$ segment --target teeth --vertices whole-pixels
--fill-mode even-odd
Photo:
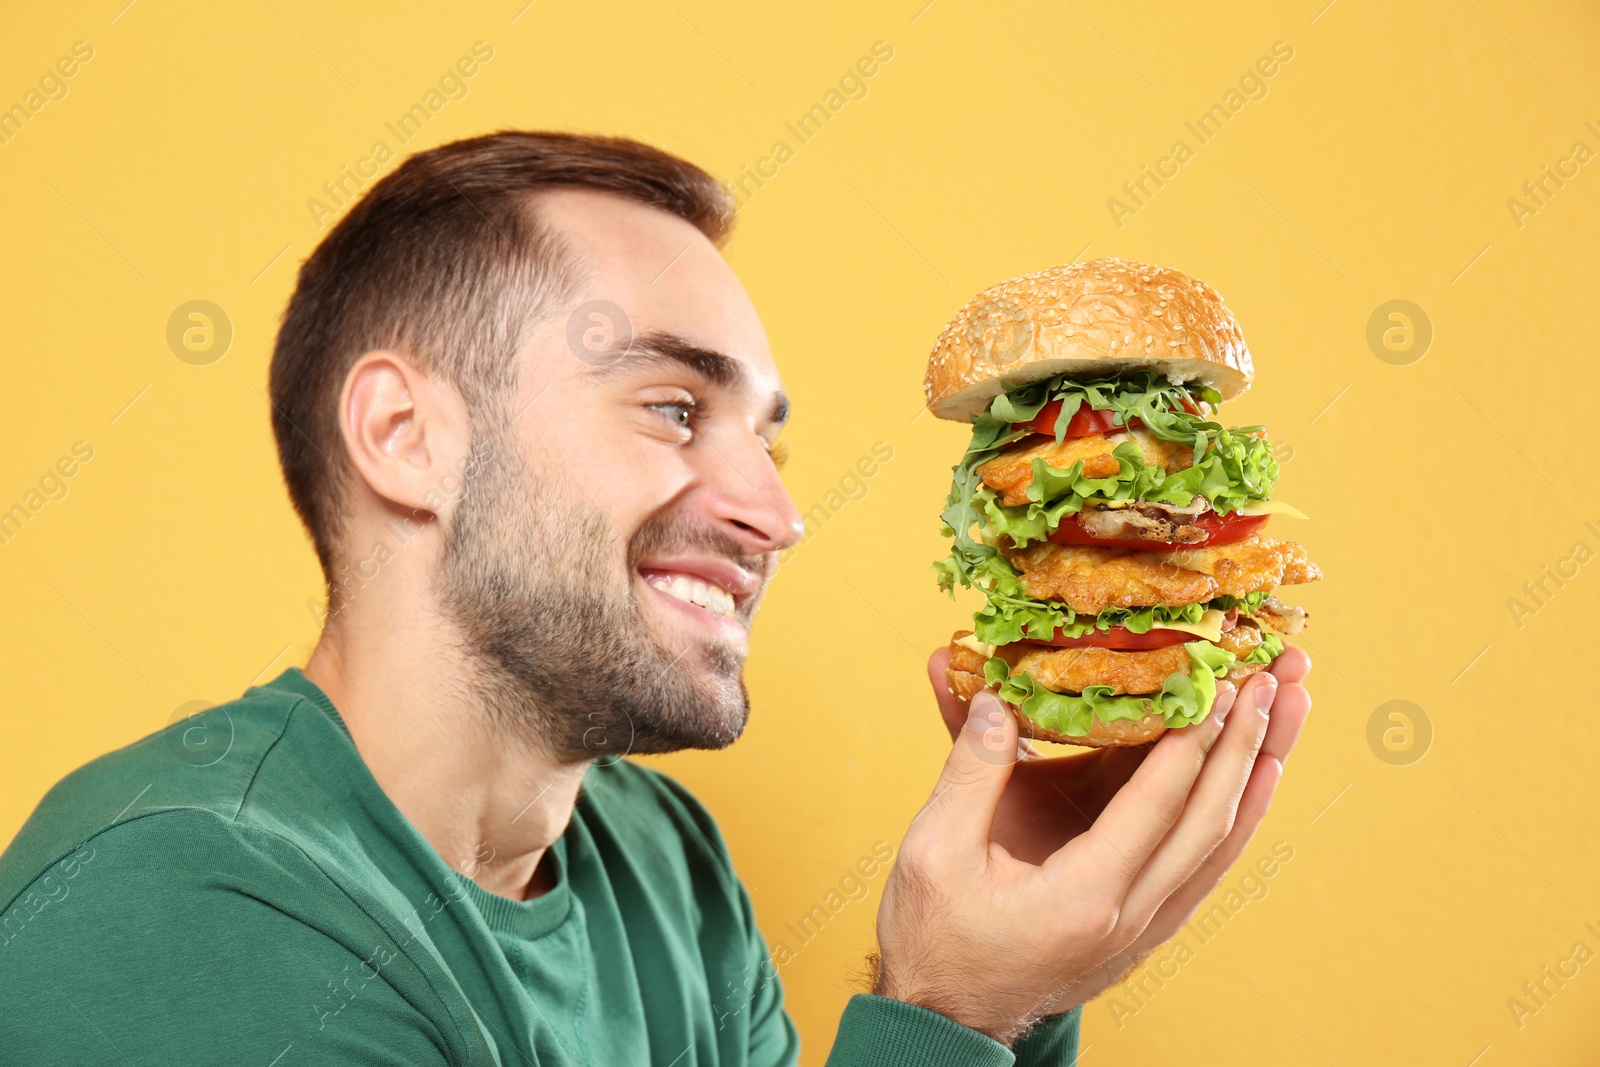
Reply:
[[[730,616],[735,612],[736,602],[733,596],[718,586],[696,579],[692,580],[682,575],[667,576],[659,575],[649,578],[649,584],[675,598],[699,606],[719,615]]]

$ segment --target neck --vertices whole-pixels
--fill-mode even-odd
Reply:
[[[435,605],[423,576],[405,571],[397,560],[380,579],[364,587],[331,618],[304,671],[328,696],[348,726],[361,757],[386,795],[452,868],[469,876],[486,890],[518,901],[542,894],[550,885],[546,851],[568,825],[587,763],[543,751],[528,737],[511,737],[495,725],[485,696],[481,670],[461,650],[460,636]]]

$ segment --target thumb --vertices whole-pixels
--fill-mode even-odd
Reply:
[[[987,845],[991,824],[1018,756],[1018,726],[1009,708],[992,692],[984,689],[972,697],[965,722],[957,735],[934,792],[918,819],[936,826],[939,837],[953,837],[977,848]]]
[[[928,662],[928,675],[941,716],[952,739],[958,738],[968,715],[968,708],[952,688],[947,673],[952,651],[946,647],[941,647],[932,653]]]

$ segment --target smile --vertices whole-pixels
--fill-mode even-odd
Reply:
[[[700,607],[720,616],[731,617],[736,613],[737,602],[733,594],[714,584],[681,574],[670,574],[656,573],[646,576],[646,581],[653,587],[677,599]]]

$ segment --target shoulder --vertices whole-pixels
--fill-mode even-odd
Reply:
[[[294,840],[232,819],[203,806],[166,808],[131,815],[95,831],[28,879],[19,866],[15,873],[22,885],[0,911],[0,951],[16,961],[62,939],[86,938],[91,942],[113,935],[128,943],[187,922],[221,931],[264,906],[271,911],[254,917],[270,927],[280,920],[308,920],[314,903],[325,905],[341,892],[332,878]],[[341,924],[364,936],[379,929],[356,908],[318,910],[318,920],[334,914]],[[366,921],[353,924],[351,915]]]
[[[272,689],[252,689],[241,698],[174,723],[127,746],[97,758],[66,775],[42,799],[9,846],[0,855],[0,913],[4,912],[28,886],[78,853],[89,842],[121,824],[160,812],[190,812],[212,817],[201,824],[215,828],[237,819],[265,762],[303,705],[307,713],[315,711],[300,696]],[[150,827],[142,827],[136,836],[150,833]],[[219,840],[214,831],[206,840]]]
[[[293,1043],[297,1062],[312,1064],[350,1062],[436,1064],[467,1062],[465,1031],[431,993],[428,977],[374,916],[354,905],[333,880],[292,840],[201,807],[169,808],[128,817],[95,833],[28,883],[0,915],[0,1001],[18,1009],[0,1014],[0,1043],[24,1062],[118,1062],[176,1062],[190,1056],[197,1033],[191,1010],[200,1005],[209,1052],[225,1062],[264,1061]]]

